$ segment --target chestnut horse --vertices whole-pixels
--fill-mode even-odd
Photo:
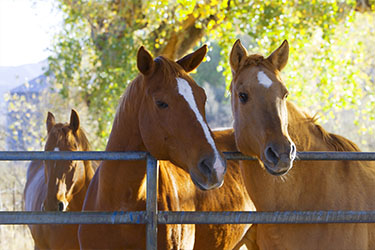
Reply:
[[[27,179],[24,191],[25,209],[27,211],[81,211],[85,195],[90,181],[94,174],[95,170],[90,161],[72,161],[62,160],[58,161],[50,160],[44,161],[32,161],[29,165],[27,172]],[[89,143],[84,132],[80,127],[79,117],[76,111],[72,110],[69,124],[56,123],[54,115],[49,111],[46,122],[48,135],[45,147],[45,151],[89,151]],[[35,242],[35,249],[75,249],[79,248],[77,236],[78,225],[29,225],[31,233]]]
[[[301,151],[359,151],[358,147],[352,142],[340,136],[327,132],[311,117],[287,100],[288,91],[281,79],[280,72],[287,63],[289,52],[287,40],[267,58],[260,55],[249,55],[238,39],[233,47],[230,56],[230,65],[232,70],[233,78],[231,85],[232,107],[234,119],[235,140],[240,151],[245,154],[258,156],[260,162],[241,161],[242,171],[249,194],[258,212],[259,211],[314,210],[375,210],[375,167],[368,162],[356,161],[300,161],[293,163],[297,149]],[[375,249],[375,224],[349,224],[286,224],[272,225],[258,224],[257,229],[257,243],[261,249],[349,249]]]
[[[229,160],[227,163],[227,172],[225,176],[223,186],[218,189],[203,191],[195,187],[186,172],[185,186],[191,190],[190,193],[194,192],[194,197],[190,197],[194,200],[194,211],[254,211],[255,209],[248,195],[242,176],[238,161]],[[249,250],[257,250],[254,234],[249,234],[245,232],[251,225],[215,224],[211,225],[203,224],[197,224],[195,227],[195,236],[194,249],[208,249],[212,250],[219,249],[239,249],[244,246]],[[213,137],[218,149],[222,152],[232,152],[237,151],[233,134],[233,129],[221,129],[219,130],[213,130]],[[170,161],[160,161],[160,165],[169,168],[177,168]],[[178,196],[185,200],[183,190],[179,189]],[[171,209],[175,211],[181,210],[177,207]],[[237,242],[237,248],[234,247]]]
[[[140,73],[129,85],[120,101],[106,149],[106,151],[147,151],[157,158],[171,161],[160,161],[158,205],[159,210],[187,211],[206,210],[214,207],[242,210],[251,209],[252,205],[238,174],[231,177],[229,182],[237,181],[239,186],[225,184],[229,197],[222,196],[221,200],[207,195],[196,189],[209,190],[222,186],[226,169],[225,162],[213,139],[212,134],[206,123],[204,110],[206,98],[205,93],[187,73],[196,68],[204,58],[207,48],[203,47],[175,62],[160,56],[154,60],[149,52],[142,47],[137,52],[137,66]],[[140,211],[145,210],[146,190],[146,167],[144,161],[103,161],[91,182],[84,202],[83,211]],[[158,249],[193,249],[195,244],[203,247],[210,243],[209,249],[223,249],[228,246],[233,247],[246,231],[249,225],[237,225],[229,228],[225,225],[219,226],[201,226],[189,225],[159,225],[158,230]],[[145,249],[145,225],[129,225],[79,225],[79,240],[82,249],[102,248],[107,249]],[[235,240],[229,239],[235,235]]]
[[[224,180],[224,185],[219,189],[207,191],[196,190],[196,211],[254,211],[255,207],[249,197],[242,176],[238,161],[227,160],[227,172]],[[213,225],[197,224],[196,228],[194,249],[208,249],[212,250],[217,249],[239,249],[258,250],[256,243],[254,231],[255,227],[245,232],[251,225],[242,224],[238,225],[232,224],[217,224]],[[221,152],[234,152],[238,151],[234,139],[233,129],[215,129],[213,134],[216,145]]]

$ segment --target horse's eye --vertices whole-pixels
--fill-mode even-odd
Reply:
[[[284,95],[284,99],[286,99],[287,98],[289,93],[287,91]]]
[[[240,92],[239,95],[240,102],[244,104],[246,103],[248,99],[248,95],[246,93]]]
[[[168,104],[162,101],[156,101],[156,104],[159,108],[164,109],[168,107]]]

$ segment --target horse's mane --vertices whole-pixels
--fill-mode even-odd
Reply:
[[[126,108],[130,105],[126,105],[128,99],[134,100],[138,100],[133,98],[139,97],[137,98],[141,98],[138,93],[139,93],[138,88],[139,88],[141,84],[139,84],[143,81],[143,77],[142,75],[138,75],[134,80],[130,82],[121,97],[119,101],[119,104],[116,111],[116,118],[118,114],[121,113],[125,112],[125,108]]]
[[[320,125],[317,122],[318,118],[317,115],[311,116],[307,113],[298,109],[299,108],[294,105],[293,106],[295,110],[294,111],[302,113],[302,117],[299,118],[311,125],[320,135],[324,142],[332,148],[332,150],[337,151],[360,151],[359,147],[353,142],[348,139],[347,139],[342,136],[328,132]],[[288,106],[289,111],[291,111],[291,105]]]
[[[322,136],[324,141],[328,144],[333,147],[335,151],[360,151],[359,147],[353,142],[348,139],[347,139],[342,136],[327,132],[323,127],[319,125],[314,123],[316,127],[316,129],[320,132]]]

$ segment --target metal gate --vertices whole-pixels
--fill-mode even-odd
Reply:
[[[297,211],[253,212],[184,212],[158,211],[157,206],[157,188],[158,168],[156,159],[146,152],[106,152],[100,151],[78,152],[72,152],[18,151],[14,152],[8,151],[2,151],[0,154],[0,161],[58,160],[146,160],[147,164],[147,190],[146,211],[124,211],[102,212],[26,212],[22,211],[12,212],[8,212],[0,211],[0,224],[146,224],[147,249],[151,250],[157,249],[157,224],[292,224],[301,223],[305,224],[310,223],[375,223],[375,211]],[[375,161],[375,153],[369,152],[298,152],[296,160],[350,160],[371,161]],[[226,160],[255,160],[255,158],[245,156],[237,152],[228,152],[224,153]]]

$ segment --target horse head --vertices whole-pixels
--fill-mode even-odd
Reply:
[[[233,79],[231,83],[231,101],[234,118],[234,125],[236,142],[239,150],[245,154],[256,155],[263,163],[268,172],[273,175],[281,175],[285,174],[292,168],[296,153],[296,148],[288,133],[288,112],[286,104],[286,99],[288,95],[288,91],[281,79],[280,72],[288,62],[289,48],[287,40],[267,58],[257,54],[249,55],[238,39],[233,46],[230,55],[230,63]]]
[[[47,191],[46,198],[43,204],[44,210],[51,211],[65,211],[69,210],[69,204],[74,196],[80,191],[82,190],[86,183],[86,179],[87,171],[86,172],[87,163],[83,161],[69,160],[46,160],[44,165],[45,171],[45,181],[47,185]],[[72,110],[69,124],[57,123],[56,124],[54,115],[49,111],[46,122],[48,135],[45,147],[45,151],[85,151],[89,150],[89,143],[83,131],[80,127],[79,117],[76,111]]]
[[[217,149],[213,139],[212,133],[207,124],[205,116],[205,108],[206,96],[204,90],[187,74],[200,65],[208,49],[204,46],[196,51],[175,62],[160,56],[154,60],[150,53],[142,47],[138,50],[137,59],[137,66],[142,76],[144,92],[140,105],[138,118],[140,133],[145,147],[151,154],[159,159],[167,159],[187,170],[195,184],[204,191],[221,186],[226,170],[225,162],[221,154]]]

